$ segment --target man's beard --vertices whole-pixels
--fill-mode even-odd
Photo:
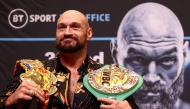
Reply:
[[[74,53],[80,50],[85,47],[85,46],[87,42],[85,41],[81,43],[78,41],[78,39],[73,36],[67,36],[63,38],[58,42],[56,40],[56,47],[60,52],[65,53]],[[77,41],[76,42],[76,43],[73,47],[70,43],[69,45],[70,41],[69,43],[65,43],[65,45],[63,45],[61,44],[61,40],[67,39],[65,38],[70,38]]]
[[[144,82],[144,83],[140,90],[135,93],[134,92],[134,97],[136,102],[140,109],[171,109],[175,104],[177,100],[183,91],[184,75],[184,69],[183,67],[179,76],[175,82],[173,83],[171,87],[168,87],[158,83],[151,87],[149,86]],[[161,95],[159,96],[144,96],[139,93],[141,92],[145,92],[143,93],[152,92],[161,92]]]

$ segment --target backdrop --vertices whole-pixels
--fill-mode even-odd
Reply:
[[[90,24],[93,29],[93,37],[89,44],[88,51],[89,55],[95,60],[97,60],[104,64],[108,64],[113,62],[111,57],[110,48],[110,39],[116,39],[118,27],[119,27],[120,23],[124,16],[130,9],[139,4],[146,2],[148,1],[143,0],[112,0],[114,1],[106,0],[67,0],[45,1],[33,0],[21,1],[1,0],[0,3],[0,94],[4,90],[6,86],[10,81],[13,74],[13,70],[15,62],[20,59],[26,58],[33,59],[45,60],[50,59],[56,55],[57,51],[55,45],[55,38],[56,22],[61,13],[69,9],[75,9],[80,11],[85,14]],[[190,1],[186,0],[182,1],[178,0],[173,1],[169,0],[155,0],[153,1],[164,5],[172,10],[176,14],[180,21],[182,25],[184,32],[184,40],[189,41],[190,39],[190,30],[189,32],[190,24]],[[186,65],[184,78],[185,82],[184,87],[184,91],[180,97],[181,99],[190,103],[190,98],[188,94],[190,91],[190,87],[188,87],[190,83],[190,79],[187,78],[190,77],[190,72],[189,59]]]

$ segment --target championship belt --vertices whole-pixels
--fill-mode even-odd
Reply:
[[[20,76],[21,80],[25,80],[36,83],[40,88],[46,92],[46,95],[50,95],[54,94],[57,90],[56,84],[57,80],[57,79],[54,74],[44,68],[43,63],[38,60],[22,59],[24,60],[20,60],[16,62],[16,66],[21,66],[25,71],[25,73],[22,73]]]
[[[116,64],[109,64],[111,65],[106,65],[101,68],[89,73],[88,74],[84,76],[83,82],[85,87],[96,97],[109,98],[122,101],[126,98],[131,95],[135,92],[141,87],[143,83],[143,79],[142,76],[139,75],[133,71],[128,69],[123,66],[119,66]]]

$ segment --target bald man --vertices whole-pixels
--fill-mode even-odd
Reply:
[[[183,40],[184,36],[182,27],[177,17],[171,10],[164,6],[156,3],[144,3],[135,7],[128,12],[123,19],[119,27],[117,35],[117,41],[112,39],[111,44],[111,50],[113,61],[118,64],[123,65],[127,68],[132,70],[143,76],[144,80],[144,84],[141,88],[134,96],[138,105],[142,109],[190,109],[190,104],[186,103],[179,99],[179,97],[183,90],[183,86],[184,80],[183,78],[184,74],[185,60],[187,56],[187,51],[188,43],[183,44]]]
[[[100,68],[104,65],[94,61],[87,55],[87,45],[90,40],[92,36],[92,28],[90,27],[88,22],[84,15],[80,12],[75,10],[68,10],[61,15],[57,22],[56,37],[56,47],[59,51],[57,55],[53,60],[43,61],[43,66],[51,72],[54,73],[59,83],[49,87],[55,87],[56,85],[57,91],[48,97],[46,93],[51,89],[45,91],[41,89],[38,85],[33,82],[29,81],[22,81],[21,83],[20,74],[26,72],[24,68],[34,69],[33,66],[39,66],[39,63],[35,63],[35,61],[30,61],[30,63],[21,63],[25,60],[18,61],[15,67],[15,72],[12,80],[2,95],[0,95],[0,108],[9,109],[16,108],[23,109],[85,109],[96,109],[100,108],[109,109],[115,108],[120,109],[139,109],[135,102],[132,96],[127,98],[123,101],[119,101],[107,98],[95,98],[88,90],[84,88],[82,80],[85,75],[89,73],[88,71],[92,71]],[[43,67],[38,69],[43,71]],[[101,104],[102,101],[106,105]],[[32,74],[33,78],[36,75]]]

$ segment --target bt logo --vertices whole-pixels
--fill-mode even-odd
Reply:
[[[58,15],[54,14],[34,14],[28,15],[26,11],[22,9],[16,9],[12,10],[9,14],[8,19],[9,24],[14,28],[17,29],[23,28],[28,22],[32,23],[39,22],[55,22],[56,20],[56,16]]]
[[[10,25],[14,28],[18,29],[22,28],[27,24],[28,20],[28,14],[26,13],[27,12],[22,9],[15,9],[11,11],[8,17],[8,21]]]

